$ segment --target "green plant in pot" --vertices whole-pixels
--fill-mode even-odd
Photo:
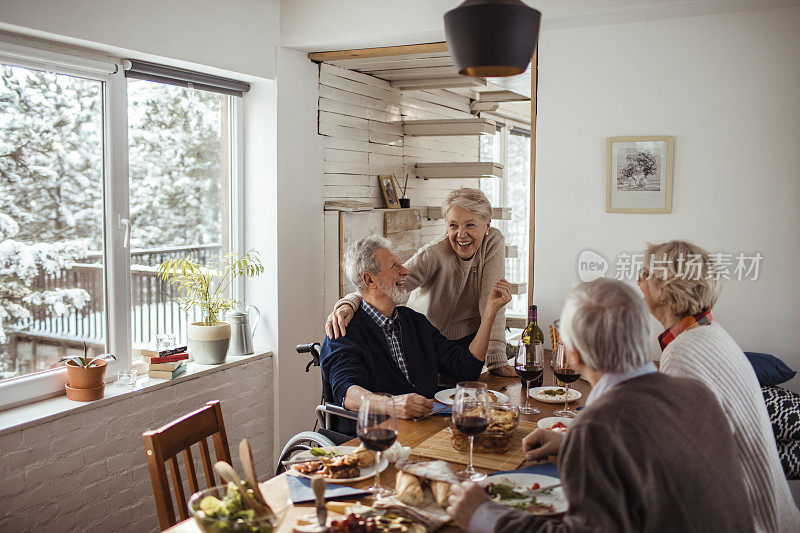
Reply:
[[[256,277],[265,271],[257,251],[251,250],[241,255],[233,252],[211,260],[208,265],[202,266],[190,259],[182,258],[172,258],[162,263],[158,269],[158,277],[176,287],[179,295],[177,302],[187,311],[197,307],[201,310],[202,321],[190,324],[187,332],[190,345],[190,351],[195,362],[202,364],[220,364],[224,362],[227,353],[231,335],[230,325],[219,320],[220,313],[231,309],[238,305],[237,301],[227,296],[232,281],[239,277]]]
[[[66,394],[69,399],[80,401],[90,401],[99,399],[103,397],[105,385],[104,377],[109,361],[116,361],[116,357],[111,354],[102,354],[89,358],[87,345],[84,341],[83,345],[84,351],[83,356],[68,356],[60,358],[60,362],[66,362],[67,377],[68,381],[65,385]]]

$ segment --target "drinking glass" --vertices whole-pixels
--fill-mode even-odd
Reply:
[[[373,485],[369,489],[377,499],[394,494],[394,490],[380,485],[380,465],[382,452],[390,447],[397,440],[398,426],[394,397],[388,394],[381,393],[362,396],[357,419],[357,435],[361,440],[366,448],[376,452],[376,471]]]
[[[515,370],[525,387],[525,404],[518,409],[521,414],[537,414],[542,411],[535,407],[529,406],[529,391],[531,381],[538,379],[543,374],[543,363],[544,351],[542,343],[535,343],[529,349],[521,340],[518,345],[515,361]]]
[[[566,384],[565,395],[565,403],[563,409],[554,411],[554,415],[565,417],[574,417],[577,413],[568,408],[570,388],[571,383],[580,378],[580,374],[571,366],[566,355],[566,351],[564,345],[559,343],[554,350],[552,370],[553,369],[554,376]]]
[[[456,385],[456,390],[452,412],[452,422],[457,430],[468,436],[469,444],[469,462],[467,468],[454,474],[464,480],[478,481],[485,478],[486,474],[476,470],[473,465],[473,450],[474,436],[479,434],[486,430],[490,421],[490,413],[488,389],[487,384],[480,382],[461,382]]]

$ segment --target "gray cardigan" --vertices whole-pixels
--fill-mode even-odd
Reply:
[[[432,324],[448,339],[457,340],[477,332],[484,309],[494,283],[505,276],[505,238],[497,228],[490,228],[480,247],[471,260],[463,261],[455,254],[445,234],[422,247],[403,265],[410,271],[405,283],[407,290],[413,291],[408,303],[409,307],[425,315]],[[498,313],[492,328],[486,358],[486,366],[491,369],[507,364],[505,334],[505,316],[503,307]],[[479,294],[478,300],[470,307],[458,304],[468,282],[477,283]],[[361,298],[357,293],[350,293],[338,301],[335,306],[349,305],[355,310],[360,306]]]
[[[711,392],[699,381],[653,373],[614,386],[581,412],[567,434],[561,450],[560,476],[570,507],[562,520],[545,519],[521,511],[499,510],[494,503],[482,505],[470,523],[470,532],[490,523],[478,515],[495,513],[495,531],[505,533],[530,532],[706,532],[710,531],[739,532],[753,531],[752,508],[748,499],[736,447],[723,411]]]

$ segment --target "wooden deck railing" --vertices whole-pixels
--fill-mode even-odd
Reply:
[[[133,345],[148,343],[158,333],[174,333],[180,339],[184,336],[189,320],[194,321],[198,319],[193,312],[191,317],[177,306],[175,288],[157,278],[157,266],[166,259],[178,257],[189,258],[203,264],[220,253],[220,244],[212,244],[135,250],[131,250],[131,309]],[[37,334],[51,336],[55,339],[65,339],[101,343],[105,340],[105,307],[102,254],[94,252],[69,268],[52,275],[43,273],[39,275],[32,285],[33,290],[51,290],[59,288],[83,288],[90,294],[91,298],[82,309],[75,310],[63,316],[56,315],[48,309],[38,306],[32,310],[32,317],[18,324],[17,328]]]

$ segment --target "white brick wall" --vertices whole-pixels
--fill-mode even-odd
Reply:
[[[261,478],[267,478],[273,471],[273,361],[271,357],[263,357],[153,391],[142,391],[136,395],[0,436],[0,532],[62,532],[71,531],[126,532],[159,531],[141,434],[200,407],[209,400],[220,399],[235,469],[241,470],[238,461],[238,442],[245,437],[249,439]],[[194,454],[203,486],[204,482],[198,455]]]

